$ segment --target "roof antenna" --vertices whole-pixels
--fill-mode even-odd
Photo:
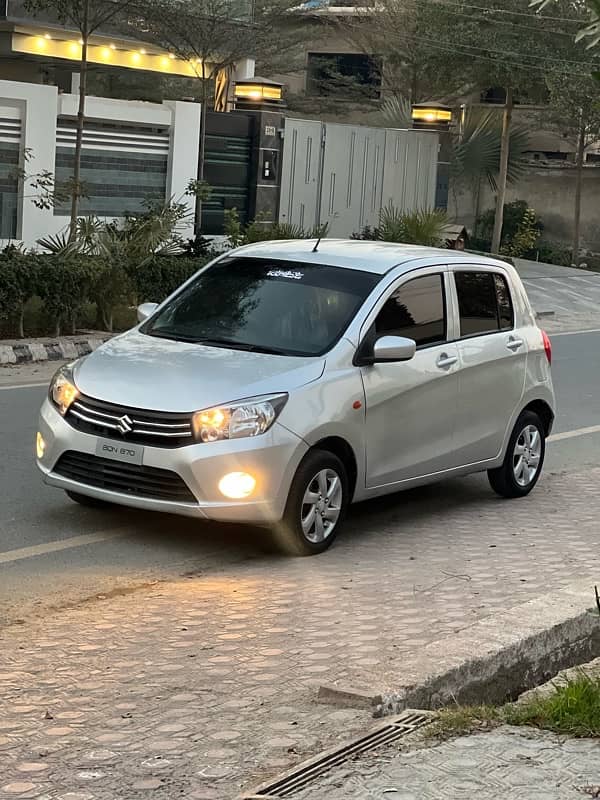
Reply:
[[[312,253],[314,253],[318,252],[318,248],[321,241],[322,235],[323,234],[319,234],[319,236],[315,244],[313,250],[312,248]]]

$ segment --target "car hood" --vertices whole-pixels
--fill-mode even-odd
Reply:
[[[136,408],[183,412],[188,412],[249,397],[288,391],[318,379],[324,370],[325,362],[323,358],[288,357],[213,347],[152,337],[135,330],[110,340],[74,366],[75,383],[82,394],[105,401]]]

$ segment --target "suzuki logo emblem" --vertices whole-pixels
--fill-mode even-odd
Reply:
[[[129,433],[133,430],[133,421],[126,414],[118,420],[117,427],[119,431],[123,436]]]

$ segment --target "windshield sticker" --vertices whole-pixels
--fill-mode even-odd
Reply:
[[[274,269],[267,272],[267,277],[283,278],[297,280],[301,280],[305,276],[302,272],[287,270]]]

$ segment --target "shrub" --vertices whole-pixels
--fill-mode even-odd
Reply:
[[[304,230],[302,226],[284,222],[271,222],[267,215],[259,215],[256,219],[245,226],[241,224],[237,209],[225,210],[225,222],[224,229],[229,245],[234,248],[244,245],[263,241],[301,239],[314,239],[326,237],[328,228],[327,224]]]
[[[549,242],[540,241],[535,244],[534,256],[537,261],[563,266],[570,266],[572,262],[572,252],[569,248],[564,248]]]
[[[366,226],[359,232],[352,233],[350,238],[354,240],[379,240],[381,237],[379,229],[376,227]]]
[[[361,240],[376,240],[439,247],[443,245],[445,238],[445,229],[448,222],[446,212],[438,209],[425,209],[408,212],[402,211],[391,204],[381,210],[377,227],[366,226],[360,232],[352,234],[351,238]]]
[[[38,262],[36,258],[12,246],[8,246],[0,255],[0,319],[8,321],[9,327],[20,338],[24,338],[24,306],[36,293],[38,286]]]
[[[540,235],[535,212],[532,208],[527,208],[522,217],[513,236],[505,238],[505,242],[500,248],[500,254],[507,255],[516,258],[524,257],[532,252],[535,244]]]
[[[519,233],[519,243],[522,251],[518,256],[515,252],[508,254],[519,257],[531,257],[535,251],[533,246],[543,231],[543,224],[537,217],[534,210],[530,208],[525,201],[519,200],[504,204],[504,213],[500,252],[507,252],[512,247],[514,239]],[[488,209],[476,219],[474,229],[474,236],[471,240],[471,247],[474,240],[488,243],[488,247],[478,247],[473,249],[484,250],[490,250],[495,217],[495,209]],[[529,241],[533,241],[528,250],[523,250],[523,244]],[[524,228],[525,223],[527,227],[527,233]]]
[[[481,252],[490,253],[491,247],[491,241],[492,240],[475,236],[469,237],[469,249],[477,252]]]
[[[54,323],[53,335],[75,332],[78,313],[85,303],[91,299],[93,286],[100,277],[98,273],[104,268],[104,262],[90,257],[74,257],[66,259],[50,255],[32,256],[38,260],[36,293],[42,299],[45,312],[50,316]]]
[[[134,270],[132,276],[136,303],[149,302],[160,302],[167,297],[206,263],[211,259],[207,257],[184,258],[176,256],[155,256],[152,260]]]
[[[14,249],[0,253],[0,320],[7,335],[23,337],[27,332],[24,328],[24,306],[35,297],[40,298],[36,307],[36,334],[73,334],[82,318],[88,323],[95,307],[96,324],[105,330],[112,330],[114,309],[146,301],[161,302],[210,259],[169,256],[156,256],[133,269],[127,270],[118,260],[98,256],[71,254],[67,257],[49,254],[25,254]],[[45,326],[40,330],[37,325]]]

